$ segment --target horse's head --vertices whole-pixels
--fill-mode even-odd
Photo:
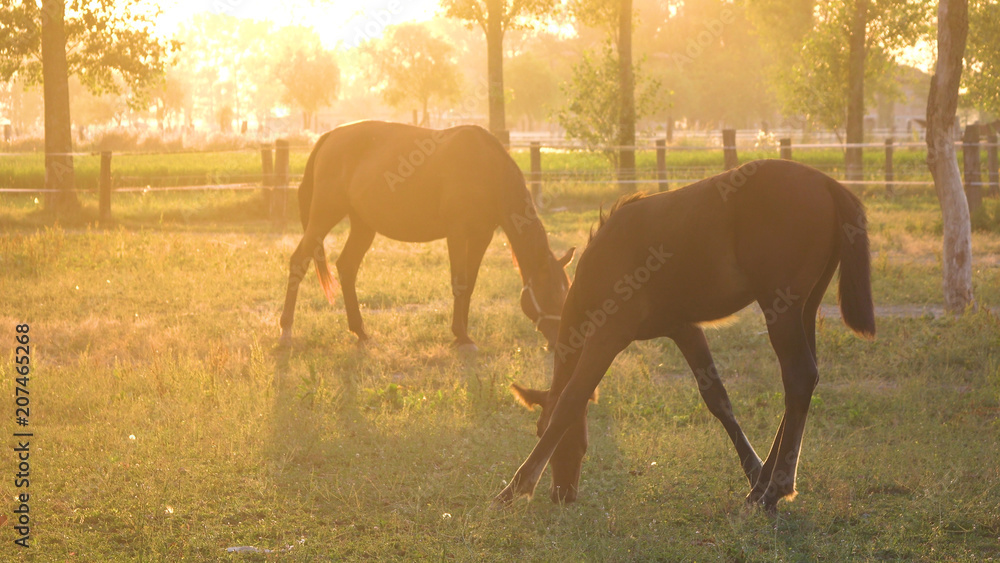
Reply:
[[[552,485],[550,497],[553,502],[574,502],[577,496],[582,462],[588,446],[588,437],[585,410],[581,426],[566,432],[549,461],[552,471]],[[536,435],[541,438],[547,427],[558,397],[550,397],[550,391],[523,388],[516,384],[512,384],[511,389],[516,398],[526,407],[533,410],[535,405],[540,405],[542,409],[536,425]],[[591,401],[597,402],[598,393],[595,388]]]
[[[562,258],[556,259],[550,252],[542,266],[529,274],[521,294],[521,307],[523,312],[535,323],[536,327],[545,337],[550,348],[555,348],[562,311],[569,285],[569,279],[564,268],[569,264],[575,251],[575,247],[569,249]]]

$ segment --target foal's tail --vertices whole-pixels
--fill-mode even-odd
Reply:
[[[307,229],[309,220],[314,184],[314,162],[319,148],[329,134],[329,132],[320,137],[316,143],[313,150],[308,158],[303,178],[298,191],[298,199],[301,223],[305,232]],[[316,263],[318,277],[326,297],[331,305],[335,304],[336,284],[328,265],[322,239],[319,239],[313,258]]]
[[[870,264],[869,241],[867,233],[867,222],[863,205],[857,197],[841,184],[831,179],[828,187],[835,203],[840,233],[838,246],[840,263],[839,282],[839,302],[842,316],[847,326],[857,333],[870,338],[875,336],[876,329],[870,279]]]

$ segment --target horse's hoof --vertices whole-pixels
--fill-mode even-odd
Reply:
[[[456,350],[462,353],[473,353],[478,352],[478,348],[475,343],[470,340],[468,341],[462,341],[456,340],[453,344]]]
[[[550,499],[554,504],[565,505],[571,504],[575,502],[577,498],[577,492],[572,488],[563,492],[560,487],[553,487],[550,493]]]
[[[502,510],[510,507],[514,501],[515,497],[513,490],[513,484],[510,484],[494,498],[489,507],[494,510]]]
[[[750,511],[756,511],[760,510],[770,517],[776,517],[777,513],[777,501],[769,502],[762,493],[757,494],[753,490],[746,498],[745,506]]]

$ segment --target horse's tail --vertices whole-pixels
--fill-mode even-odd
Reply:
[[[857,333],[867,337],[874,337],[876,330],[870,278],[870,263],[869,240],[867,233],[867,223],[864,207],[861,201],[843,185],[831,179],[828,186],[835,203],[839,233],[839,303],[842,316],[847,326]]]
[[[315,159],[320,147],[330,133],[328,132],[320,137],[308,158],[303,178],[300,184],[298,192],[298,198],[300,217],[304,231],[307,230],[309,220],[314,184],[314,175]],[[326,297],[331,305],[335,304],[336,284],[328,265],[322,239],[319,239],[313,258],[316,263],[318,277]]]

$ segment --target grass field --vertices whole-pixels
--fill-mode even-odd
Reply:
[[[535,414],[520,408],[506,390],[512,381],[547,388],[552,358],[516,303],[520,282],[500,233],[485,258],[470,318],[479,353],[461,354],[450,347],[451,302],[445,243],[406,245],[378,237],[361,270],[358,290],[373,344],[360,348],[347,329],[341,302],[331,309],[313,275],[301,287],[294,349],[288,358],[274,352],[288,258],[298,239],[297,220],[282,232],[270,229],[262,197],[254,192],[116,195],[117,226],[53,225],[29,196],[0,196],[0,429],[13,433],[15,324],[31,324],[31,516],[33,549],[16,548],[10,522],[0,528],[0,560],[70,561],[267,560],[817,561],[974,561],[1000,559],[1000,321],[991,313],[880,317],[877,341],[857,339],[832,315],[819,323],[820,382],[807,425],[796,501],[780,503],[777,519],[743,510],[747,487],[726,434],[706,409],[680,354],[668,340],[632,344],[615,362],[602,384],[601,402],[591,408],[591,440],[578,503],[564,508],[549,503],[545,476],[537,499],[494,512],[488,504],[534,445]],[[873,286],[878,307],[940,307],[940,213],[932,195],[885,198],[873,192],[867,196],[873,248]],[[760,312],[747,309],[735,324],[708,334],[738,417],[759,453],[767,450],[782,410],[780,379]],[[544,216],[555,250],[584,245],[599,202],[614,199],[615,186],[587,185],[555,192]],[[981,305],[1000,306],[1000,234],[977,231],[974,235],[976,293]],[[0,453],[0,516],[13,517],[14,452]],[[291,552],[227,556],[228,546],[289,547]],[[347,236],[343,224],[326,239],[334,257]]]

